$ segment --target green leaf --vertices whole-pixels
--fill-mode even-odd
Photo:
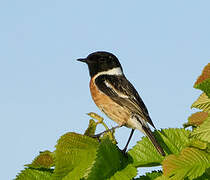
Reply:
[[[208,79],[207,79],[201,83],[197,85],[193,86],[196,88],[201,90],[206,93],[206,94],[210,99],[210,87],[209,89],[210,85],[210,78]]]
[[[191,138],[191,140],[188,146],[193,147],[194,147],[204,150],[208,148],[208,144],[207,143],[202,141],[195,138]]]
[[[210,98],[210,63],[208,63],[203,70],[201,75],[198,78],[195,84],[194,83],[194,87],[201,90],[205,92],[208,97]]]
[[[190,131],[183,129],[174,128],[176,129],[169,128],[171,129],[163,129],[160,131],[155,131],[154,134],[158,142],[164,150],[165,150],[166,154],[179,154],[179,153],[189,142],[188,136],[189,136]],[[164,158],[157,151],[151,142],[147,137],[143,137],[141,141],[140,141],[128,152],[131,157],[133,158],[133,162],[134,166],[139,167],[148,167],[161,165],[161,163]]]
[[[189,142],[190,141],[188,137],[189,137],[190,133],[190,131],[182,128],[170,128],[168,129],[162,129],[159,134],[162,139],[163,143],[163,145],[162,145],[164,149],[167,153],[168,154],[179,154],[182,149],[186,147],[186,146]],[[162,143],[161,141],[160,143]]]
[[[155,180],[157,177],[162,176],[162,171],[153,171],[149,173],[146,173],[145,175],[138,177],[140,178],[134,179],[137,180]]]
[[[15,180],[50,180],[52,175],[52,172],[51,171],[41,170],[27,168],[22,171],[21,172],[16,178]]]
[[[90,136],[95,134],[96,129],[97,125],[97,123],[92,119],[90,119],[88,127],[85,132],[84,135]]]
[[[196,101],[192,104],[191,108],[197,108],[203,110],[205,112],[210,112],[210,98],[204,93],[202,93]]]
[[[137,169],[130,164],[129,165],[125,167],[125,168],[121,170],[116,172],[110,179],[111,180],[128,180],[134,178],[137,174]]]
[[[107,139],[102,140],[98,148],[96,157],[95,162],[87,179],[90,180],[98,180],[100,176],[100,179],[107,179],[114,175],[117,171],[122,170],[128,164],[128,160],[123,153],[119,150],[117,146],[113,144],[109,138],[105,138]]]
[[[86,136],[74,133],[68,133],[64,135],[57,141],[59,142],[57,143],[55,153],[56,157],[55,162],[55,170],[53,176],[54,179],[61,179],[67,176],[65,179],[78,179],[84,177],[88,170],[92,165],[96,155],[96,151],[99,143],[96,139]]]
[[[210,143],[210,114],[207,119],[202,123],[204,124],[202,124],[192,131],[191,136],[195,138],[197,138],[203,141],[206,141]]]
[[[40,152],[40,154],[35,158],[31,164],[29,164],[25,165],[25,166],[33,168],[49,168],[53,166],[54,166],[54,153],[53,153],[49,151],[43,151],[45,152]]]
[[[157,151],[154,147],[150,141],[147,137],[143,137],[142,140],[137,143],[132,149],[128,151],[128,154],[132,157],[134,166],[137,167],[145,167],[158,166],[162,162],[163,158]]]
[[[190,179],[193,179],[198,177],[202,175],[209,166],[210,168],[210,162],[208,156],[208,154],[204,151],[195,148],[191,148],[187,147],[181,151],[180,155],[171,155],[167,156],[165,160],[163,162],[163,171],[165,176],[170,177],[175,180],[179,179],[183,179],[187,177]]]

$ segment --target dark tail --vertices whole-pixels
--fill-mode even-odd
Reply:
[[[152,132],[148,127],[142,126],[142,130],[143,129],[145,133],[151,141],[159,153],[163,156],[165,156],[165,153],[160,145],[159,145]]]

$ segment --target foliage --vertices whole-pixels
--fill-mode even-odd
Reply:
[[[186,179],[205,180],[210,179],[210,62],[204,69],[202,73],[197,80],[194,87],[203,91],[199,98],[193,103],[192,108],[197,108],[203,111],[192,114],[188,119],[188,122],[184,124],[184,128],[173,128],[158,130],[154,130],[154,135],[166,154],[165,158],[160,155],[147,137],[143,137],[137,144],[126,153],[122,152],[117,146],[117,142],[115,138],[114,131],[105,133],[99,137],[95,136],[95,131],[98,125],[102,124],[107,131],[107,125],[103,122],[103,118],[94,113],[87,114],[92,118],[89,122],[89,126],[83,135],[71,132],[63,135],[58,141],[54,152],[46,151],[42,152],[33,160],[31,164],[27,164],[25,169],[20,172],[15,179],[20,180],[88,180],[127,180],[131,179],[136,180],[177,180]],[[137,177],[137,168],[142,167],[151,167],[153,166],[162,166],[162,171],[153,171]]]
[[[172,179],[183,179],[186,177],[190,178],[188,179],[193,179],[197,177],[202,175],[205,171],[206,169],[210,167],[210,161],[208,153],[204,151],[200,150],[196,148],[186,147],[181,151],[179,155],[171,155],[166,158],[163,162],[163,170],[165,175],[169,177],[172,176],[171,180]]]

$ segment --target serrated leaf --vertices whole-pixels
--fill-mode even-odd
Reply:
[[[129,180],[133,178],[137,175],[137,169],[131,165],[129,163],[129,165],[125,167],[125,168],[121,170],[116,172],[110,179],[111,180]]]
[[[160,131],[155,131],[154,134],[158,142],[164,150],[165,150],[166,154],[179,154],[179,153],[189,142],[188,136],[189,136],[190,131],[183,129],[174,128],[176,129],[169,128],[171,129],[163,129]],[[161,163],[164,158],[159,154],[150,141],[147,137],[143,137],[141,141],[140,141],[128,152],[129,154],[133,159],[134,166],[139,167],[148,167],[161,165]]]
[[[207,147],[207,143],[197,139],[193,138],[190,142],[188,146],[193,147],[194,147],[205,150],[206,148],[207,150],[208,145]]]
[[[25,166],[33,168],[49,168],[53,166],[54,166],[54,154],[52,152],[48,151],[43,151],[45,152],[40,152],[40,154],[35,158],[31,164],[29,164],[25,165]]]
[[[163,158],[157,151],[154,147],[153,145],[147,137],[143,137],[141,141],[137,142],[137,143],[132,149],[128,151],[128,154],[132,157],[134,166],[137,167],[147,167],[156,166],[160,165],[163,159]]]
[[[210,98],[210,63],[208,63],[204,68],[201,75],[198,78],[194,85],[195,88],[200,89],[205,92],[208,97]]]
[[[128,163],[128,161],[124,154],[119,150],[117,146],[112,143],[108,138],[105,138],[100,144],[98,148],[96,157],[95,162],[87,179],[88,180],[108,179],[109,178],[115,174],[118,171],[124,168]]]
[[[181,151],[180,155],[169,155],[163,162],[163,172],[165,176],[170,177],[172,177],[169,179],[173,179],[175,180],[179,179],[183,179],[187,177],[190,179],[193,179],[198,177],[202,175],[209,166],[210,168],[210,162],[208,158],[208,154],[204,151],[195,148],[191,148],[187,147]]]
[[[210,85],[210,78],[206,80],[200,84],[195,86],[195,88],[199,89],[206,93],[206,94],[210,99],[210,87],[209,89]]]
[[[21,172],[15,179],[16,180],[50,180],[52,175],[52,172],[51,171],[41,170],[27,168],[22,171]]]
[[[87,171],[92,165],[95,158],[97,148],[99,143],[96,139],[86,136],[74,133],[67,133],[61,137],[58,141],[55,152],[56,157],[55,164],[55,168],[53,176],[54,179],[61,179],[67,176],[65,179],[78,179],[83,177]],[[74,175],[77,174],[77,176]]]
[[[88,128],[86,130],[84,134],[85,135],[90,136],[94,135],[96,130],[97,124],[93,119],[90,119],[89,122]]]
[[[134,179],[137,180],[155,180],[157,177],[162,176],[162,171],[153,171],[149,173],[146,173],[145,175],[138,177],[140,178]]]
[[[195,138],[199,139],[203,141],[209,142],[210,144],[210,114],[205,121],[202,123],[204,124],[202,124],[192,131],[191,136]]]
[[[206,112],[197,112],[193,114],[188,118],[188,122],[187,125],[190,126],[198,126],[202,124],[207,118],[208,117],[208,113]]]
[[[191,108],[197,108],[203,110],[205,112],[210,112],[210,98],[204,93],[202,93],[196,101],[192,104]]]
[[[190,140],[189,139],[190,131],[182,128],[171,128],[167,129],[162,129],[159,134],[162,139],[163,140],[159,143],[161,144],[162,142],[162,147],[163,147],[167,154],[179,154],[182,149],[186,147]]]

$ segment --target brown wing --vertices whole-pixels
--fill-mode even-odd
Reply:
[[[132,113],[137,114],[145,120],[152,126],[155,128],[155,127],[150,117],[147,109],[144,103],[140,97],[138,93],[132,84],[127,80],[125,76],[104,75],[101,75],[94,80],[96,84],[100,90],[101,91],[107,95],[114,101],[120,105],[129,109]]]

